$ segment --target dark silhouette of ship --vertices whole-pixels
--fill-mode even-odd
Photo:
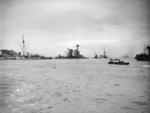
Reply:
[[[145,46],[144,49],[144,53],[138,54],[135,56],[135,59],[138,61],[150,61],[150,46],[147,46],[146,48],[148,51],[148,53],[145,52]]]
[[[119,59],[109,59],[111,60],[107,63],[110,64],[123,65],[129,65],[129,62],[126,62]]]
[[[95,53],[94,58],[97,59],[103,59],[101,58],[105,59],[109,58],[108,57],[106,53],[105,47],[104,45],[104,50],[103,55],[99,55],[99,57],[97,53]]]
[[[67,55],[63,56],[59,54],[56,58],[55,56],[55,59],[83,59],[87,57],[85,57],[81,54],[80,53],[79,48],[79,44],[76,45],[77,48],[75,50],[68,48],[67,52],[66,50],[66,54]]]
[[[97,53],[95,53],[94,57],[95,59],[99,58]]]
[[[9,50],[5,49],[0,50],[0,60],[37,60],[40,59],[38,60],[43,59],[52,59],[52,57],[47,57],[42,55],[36,54],[32,54],[28,52],[27,53],[26,43],[24,39],[24,33],[22,36],[22,43],[18,45],[20,45],[21,52],[17,52],[13,50]]]
[[[20,55],[19,59],[28,59],[33,60],[37,59],[35,60],[42,59],[52,59],[52,57],[47,57],[42,55],[36,54],[32,54],[28,52],[27,51],[26,42],[25,44],[24,35],[23,33],[22,38],[22,44],[20,44],[20,46],[21,52],[19,53]]]

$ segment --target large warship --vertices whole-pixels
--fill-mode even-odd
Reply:
[[[147,48],[144,47],[144,53],[138,54],[135,56],[135,59],[138,61],[150,61],[150,46],[145,47]],[[148,53],[145,52],[147,49]]]
[[[66,54],[65,56],[59,54],[56,58],[55,56],[55,59],[83,59],[87,58],[85,57],[81,54],[80,53],[79,48],[79,44],[77,44],[76,46],[76,50],[75,48],[74,50],[69,48],[67,49]]]

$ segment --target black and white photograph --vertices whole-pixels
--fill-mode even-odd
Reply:
[[[0,0],[0,113],[150,113],[150,0]]]

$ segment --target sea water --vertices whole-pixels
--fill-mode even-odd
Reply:
[[[125,59],[130,62],[130,65],[117,65],[109,64],[107,59],[55,59],[51,60],[1,60],[0,63],[0,113],[150,113],[150,62],[138,62],[132,59]]]

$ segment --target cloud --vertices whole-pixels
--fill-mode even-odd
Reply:
[[[44,48],[53,48],[56,52],[54,45],[57,45],[57,48],[61,47],[65,47],[68,45],[74,45],[78,43],[87,47],[87,49],[92,48],[98,50],[99,45],[97,48],[92,47],[95,45],[111,44],[113,43],[118,44],[118,47],[122,48],[122,44],[126,42],[127,43],[125,47],[130,50],[131,45],[133,45],[139,49],[143,43],[148,42],[150,34],[149,33],[150,27],[149,20],[149,14],[150,6],[148,0],[102,0],[41,0],[0,0],[0,38],[1,44],[3,41],[3,46],[8,47],[16,47],[16,43],[14,43],[20,36],[24,32],[26,40],[32,43],[32,48],[37,50],[37,46],[40,45]],[[38,51],[43,51],[42,49]]]
[[[104,39],[100,40],[83,40],[71,41],[64,43],[64,45],[71,46],[75,44],[87,45],[90,44],[111,44],[119,42],[119,40],[115,39],[110,40]]]

